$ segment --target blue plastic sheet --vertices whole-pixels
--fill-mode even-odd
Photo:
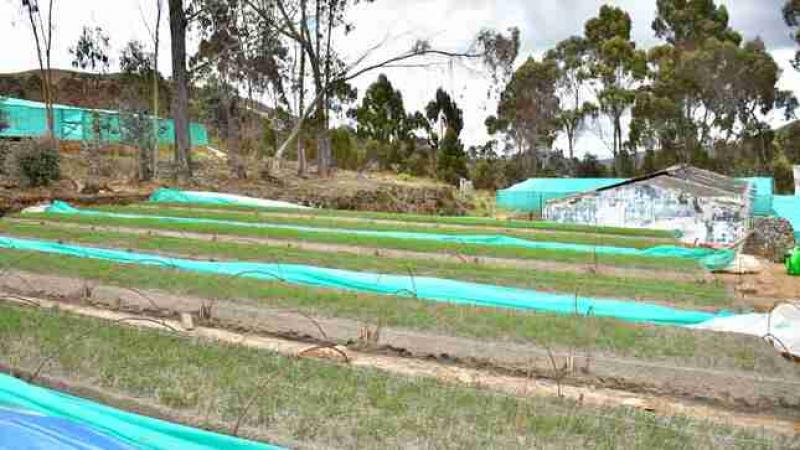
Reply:
[[[48,241],[0,237],[0,248],[26,250],[97,259],[129,264],[152,265],[186,271],[280,281],[293,284],[370,293],[411,297],[432,301],[486,307],[539,311],[552,313],[590,315],[615,318],[628,321],[678,325],[695,324],[729,314],[678,309],[654,304],[608,299],[575,296],[430,277],[414,277],[406,275],[392,275],[334,269],[295,264],[257,263],[249,262],[213,262],[166,257],[159,255],[64,244]]]
[[[425,240],[449,243],[494,246],[510,246],[533,249],[569,251],[596,254],[678,258],[694,260],[709,270],[716,270],[729,266],[735,256],[735,252],[731,250],[717,250],[701,248],[690,248],[668,245],[639,249],[635,248],[542,241],[533,241],[504,235],[450,234],[392,231],[377,231],[303,226],[295,225],[231,221],[225,220],[106,212],[75,208],[64,202],[57,201],[47,208],[47,213],[68,214],[75,214],[128,219],[150,219],[173,223],[230,225],[255,228],[280,229],[288,229],[310,233],[333,233],[401,239],[418,240]]]
[[[219,449],[242,450],[280,450],[279,447],[258,443],[127,412],[84,399],[34,385],[4,374],[0,374],[0,412],[0,448],[19,449],[129,450],[134,449],[171,450],[215,450]]]
[[[23,449],[32,450],[50,450],[54,449],[67,450],[136,450],[136,448],[124,442],[96,431],[90,427],[65,419],[43,415],[25,410],[7,409],[0,405],[0,449],[15,450]]]

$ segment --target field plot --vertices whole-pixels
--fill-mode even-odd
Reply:
[[[50,213],[31,213],[22,215],[23,218],[95,225],[110,225],[224,235],[234,235],[278,239],[286,241],[308,242],[382,249],[404,250],[427,253],[444,253],[475,257],[493,257],[525,259],[587,265],[653,269],[700,274],[702,270],[696,261],[674,257],[653,257],[636,254],[637,247],[619,246],[626,251],[618,253],[602,252],[599,247],[613,247],[612,237],[587,233],[569,233],[576,236],[572,241],[560,242],[549,240],[539,241],[524,237],[526,241],[542,242],[542,248],[530,248],[511,245],[487,245],[459,242],[459,237],[482,239],[483,235],[466,233],[452,234],[435,232],[437,235],[452,236],[452,241],[437,239],[411,239],[385,234],[418,234],[419,228],[388,227],[370,230],[370,223],[363,223],[360,229],[354,229],[348,221],[348,228],[315,226],[305,223],[286,223],[284,218],[266,218],[242,213],[194,212],[181,209],[155,210],[151,208],[131,207],[111,207],[97,210],[102,214],[96,215]],[[567,248],[576,246],[584,250],[578,251]],[[499,237],[515,238],[519,236],[508,235]],[[486,240],[491,241],[495,239],[493,235]],[[102,213],[117,214],[111,217]],[[202,222],[191,222],[195,218]],[[166,217],[174,220],[162,220]]]
[[[569,446],[587,446],[597,448],[675,448],[696,447],[769,448],[786,444],[788,438],[762,432],[750,432],[683,419],[661,419],[628,409],[581,407],[573,402],[505,395],[485,390],[459,387],[428,379],[407,379],[374,370],[353,369],[321,361],[299,360],[264,351],[182,339],[165,332],[136,330],[100,321],[74,317],[65,314],[0,306],[0,346],[6,361],[33,371],[43,356],[52,356],[48,369],[76,380],[88,381],[106,390],[137,397],[153,404],[182,411],[195,422],[234,425],[236,430],[252,437],[297,445],[371,448],[410,445],[439,448],[512,447],[533,447],[556,441]]]
[[[0,305],[0,362],[6,366],[50,376],[86,383],[186,415],[189,422],[215,424],[224,431],[239,422],[244,436],[290,446],[373,447],[407,445],[442,448],[533,447],[557,440],[567,447],[635,448],[738,447],[778,448],[791,445],[791,424],[800,418],[800,369],[759,338],[621,320],[577,312],[562,314],[439,303],[419,298],[414,291],[386,295],[289,283],[279,277],[270,280],[177,270],[167,265],[137,265],[85,257],[5,249],[0,250],[0,290],[17,303],[54,302],[64,308],[91,308],[155,323],[191,314],[195,326],[324,347],[336,362],[308,360],[162,330],[141,330],[110,320],[77,317],[63,312]],[[576,252],[446,244],[216,224],[173,223],[146,217],[134,218],[40,213],[18,215],[0,221],[0,235],[202,261],[230,261],[293,264],[408,277],[411,283],[423,276],[550,293],[616,299],[636,305],[654,304],[696,311],[746,310],[747,304],[731,295],[723,284],[703,278],[704,271],[695,261],[657,257],[580,254]],[[424,218],[332,212],[304,214],[164,206],[103,207],[108,212],[364,230],[480,234],[507,222],[425,224]],[[498,385],[477,386],[461,377],[447,381],[407,376],[422,364],[433,364],[441,370],[468,370],[521,383],[550,382],[559,395],[531,398]],[[666,244],[668,237],[614,234],[614,229],[525,230],[511,225],[502,234],[536,240],[556,235],[565,243]],[[587,271],[532,270],[524,264],[536,261],[655,269],[650,277]],[[646,405],[611,396],[603,405],[581,404],[596,388],[648,399]],[[449,251],[488,258],[481,263],[433,258]],[[362,356],[361,365],[341,360],[349,351]],[[345,247],[368,247],[375,252],[350,253],[340,250]],[[669,273],[698,275],[695,280],[669,277]],[[311,249],[293,244],[308,241],[321,244]],[[387,358],[373,367],[363,361]],[[508,264],[491,263],[500,255]],[[398,255],[386,249],[411,251]]]
[[[320,209],[303,209],[299,210],[282,208],[264,208],[227,204],[192,204],[191,208],[198,210],[214,210],[248,212],[253,213],[321,217],[348,218],[403,222],[422,224],[436,224],[486,228],[502,228],[516,230],[537,230],[605,234],[620,236],[646,237],[668,239],[674,239],[673,234],[668,231],[628,228],[577,225],[538,221],[504,220],[485,217],[445,216],[422,215],[418,214]],[[143,203],[144,207],[163,208],[186,208],[187,204],[179,203],[160,203]]]

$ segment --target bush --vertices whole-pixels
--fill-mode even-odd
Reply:
[[[60,178],[60,159],[56,144],[53,140],[41,139],[43,140],[26,141],[12,147],[6,157],[6,172],[16,177],[22,182],[30,186],[45,186]]]
[[[452,128],[448,128],[438,150],[437,169],[437,177],[441,180],[453,185],[458,185],[461,178],[466,178],[468,175],[466,164],[466,155],[456,133]]]
[[[779,150],[775,154],[773,161],[771,163],[771,169],[775,184],[775,191],[779,194],[792,194],[794,189],[794,181],[792,164],[790,162],[783,152]]]

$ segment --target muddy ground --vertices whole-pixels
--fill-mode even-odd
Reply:
[[[564,348],[547,348],[520,342],[499,342],[384,327],[339,318],[313,317],[287,310],[266,309],[255,302],[243,300],[223,301],[175,295],[154,291],[139,292],[117,287],[87,284],[82,280],[20,272],[7,273],[0,283],[2,291],[35,296],[76,304],[89,302],[107,308],[172,317],[178,312],[192,312],[201,324],[247,333],[260,333],[309,343],[334,342],[365,353],[415,360],[431,360],[457,367],[486,370],[498,374],[557,380],[566,385],[596,389],[602,388],[688,400],[748,413],[767,412],[800,421],[800,366],[784,359],[767,344],[751,337],[719,333],[706,340],[708,352],[699,358],[633,359],[605,353],[584,353]],[[757,351],[757,366],[752,372],[737,368],[736,361],[720,358],[714,351],[716,346],[741,346],[744,351]],[[213,304],[210,318],[200,319],[200,310]],[[554,369],[569,366],[567,373]]]

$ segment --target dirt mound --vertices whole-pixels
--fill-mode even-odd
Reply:
[[[336,209],[462,215],[468,206],[458,198],[457,191],[451,186],[424,179],[402,179],[393,174],[379,173],[363,173],[340,170],[327,177],[319,177],[313,174],[313,168],[306,176],[298,176],[293,162],[283,162],[281,167],[271,169],[267,177],[253,170],[250,177],[245,180],[232,180],[224,163],[207,159],[199,165],[195,178],[188,184],[178,187],[228,192],[265,198],[288,201],[312,206]]]
[[[26,188],[13,179],[0,174],[0,213],[17,211],[28,206],[56,199],[82,204],[121,203],[145,200],[157,187],[164,186],[234,193],[264,198],[289,201],[313,206],[338,209],[458,215],[465,213],[467,205],[459,199],[456,190],[451,186],[424,179],[402,179],[394,174],[376,173],[361,173],[339,170],[326,177],[316,176],[311,170],[307,176],[298,176],[293,162],[284,162],[280,168],[273,168],[266,177],[257,170],[259,163],[252,162],[248,179],[236,180],[231,178],[229,169],[224,162],[206,158],[197,162],[194,179],[187,183],[178,183],[171,175],[171,168],[164,154],[160,168],[160,178],[153,183],[140,183],[135,180],[135,153],[108,149],[101,158],[101,175],[89,176],[86,158],[78,152],[62,152],[61,180],[48,187]]]

